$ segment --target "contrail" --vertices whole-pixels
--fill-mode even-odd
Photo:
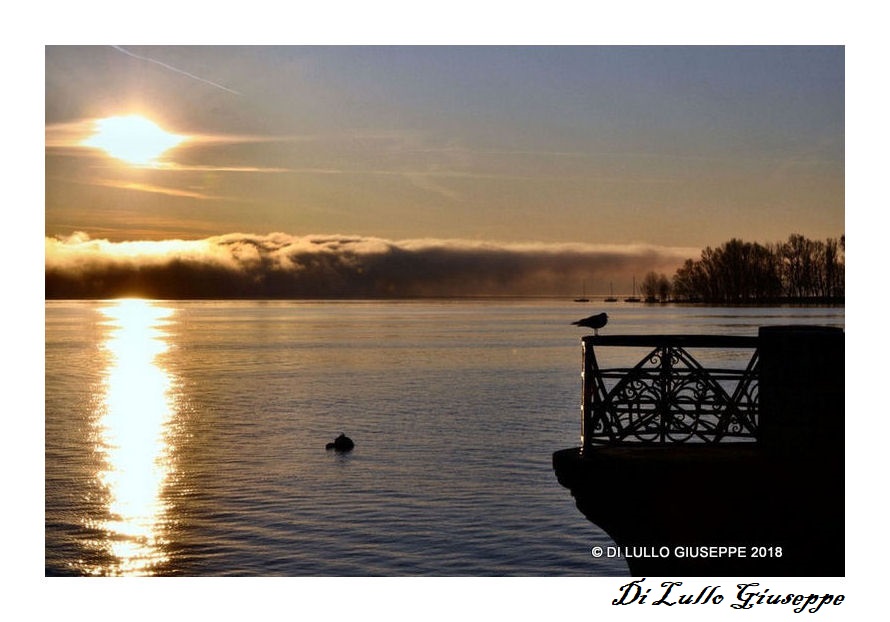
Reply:
[[[195,75],[170,65],[154,59],[136,54],[129,51],[120,46],[112,45],[113,48],[127,55],[137,59],[153,63],[170,70],[233,94],[238,95],[242,95],[242,93],[222,85]]]

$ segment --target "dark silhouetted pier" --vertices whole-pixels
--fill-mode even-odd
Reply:
[[[582,338],[582,446],[556,452],[552,459],[559,482],[570,490],[581,512],[610,535],[626,556],[631,573],[638,575],[729,576],[844,576],[844,334],[841,329],[815,326],[762,327],[756,337],[693,335],[589,336]],[[703,366],[694,353],[717,350],[750,352],[744,367]],[[635,365],[603,367],[597,355],[609,348],[643,348],[646,353]],[[719,546],[743,548],[746,555],[704,556],[697,553]]]

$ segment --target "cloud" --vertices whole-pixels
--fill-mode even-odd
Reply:
[[[698,250],[645,246],[600,246],[577,244],[512,244],[458,240],[424,239],[395,241],[372,237],[338,235],[230,234],[195,240],[113,242],[78,233],[69,237],[45,238],[45,298],[107,298],[131,295],[165,299],[213,298],[400,298],[442,296],[570,296],[578,294],[583,280],[589,293],[608,292],[610,281],[616,281],[616,291],[624,292],[623,282],[651,270],[672,274],[685,258],[697,256]]]
[[[103,179],[103,180],[92,181],[93,185],[136,191],[162,194],[170,196],[200,199],[200,200],[219,199],[224,197],[215,196],[193,191],[164,187],[145,183]]]
[[[71,156],[95,157],[98,152],[95,147],[87,143],[88,139],[97,132],[97,124],[102,118],[86,118],[66,122],[44,125],[46,152]],[[176,147],[178,151],[202,147],[214,147],[244,144],[297,143],[307,143],[320,140],[320,137],[313,135],[298,135],[224,134],[212,134],[189,131],[178,127],[175,131],[179,132],[185,140]],[[158,168],[182,170],[196,170],[264,172],[284,172],[291,169],[277,167],[190,165],[181,165],[168,162]]]

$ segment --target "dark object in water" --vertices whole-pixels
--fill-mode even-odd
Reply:
[[[574,325],[591,328],[593,328],[595,334],[598,334],[598,329],[603,327],[607,324],[608,317],[606,313],[600,313],[572,323]]]
[[[327,443],[326,450],[332,450],[343,452],[352,450],[356,444],[348,437],[341,433],[333,442]]]

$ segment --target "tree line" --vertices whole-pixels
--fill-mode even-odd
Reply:
[[[706,247],[698,260],[687,259],[670,280],[666,275],[649,272],[642,281],[641,290],[647,301],[697,301],[727,304],[790,300],[809,300],[842,301],[844,297],[844,268],[845,236],[823,240],[811,240],[799,234],[793,234],[784,242],[762,244],[733,239],[716,248]]]

